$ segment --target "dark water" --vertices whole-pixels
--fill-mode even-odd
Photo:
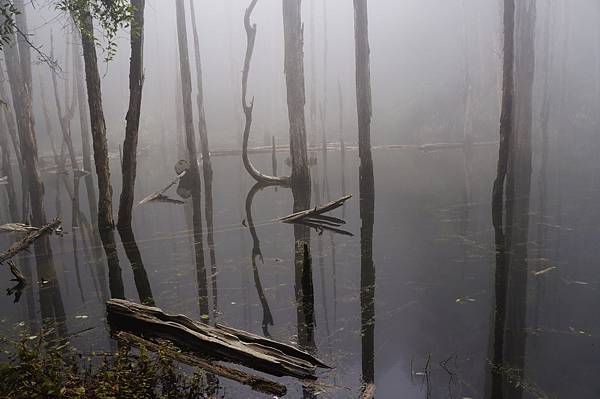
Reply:
[[[364,381],[374,380],[377,398],[490,398],[490,362],[495,342],[492,332],[495,305],[494,284],[496,261],[491,213],[491,190],[498,150],[494,146],[477,149],[466,168],[462,151],[453,149],[426,154],[417,150],[374,150],[375,184],[371,234],[369,214],[360,218],[357,153],[348,152],[343,175],[339,152],[328,153],[326,176],[322,159],[313,169],[313,205],[351,193],[353,198],[333,215],[347,219],[346,228],[354,237],[311,231],[312,276],[314,284],[314,343],[316,354],[335,369],[321,374],[318,384],[305,392],[299,382],[283,378],[291,397],[309,396],[339,398],[358,397]],[[600,398],[600,383],[596,377],[600,356],[600,324],[594,308],[600,302],[597,245],[599,226],[593,199],[598,197],[584,181],[561,180],[550,174],[548,192],[542,208],[536,194],[541,179],[533,177],[526,256],[527,296],[522,302],[508,305],[525,312],[525,348],[517,348],[524,359],[523,398]],[[65,322],[61,330],[79,351],[88,352],[114,348],[105,319],[104,299],[122,290],[126,299],[152,301],[167,312],[214,319],[211,288],[208,316],[199,303],[190,205],[151,203],[134,209],[134,234],[139,255],[127,236],[125,247],[117,231],[114,235],[118,257],[107,262],[102,246],[90,242],[80,229],[70,230],[70,202],[61,194],[61,212],[68,235],[52,238],[57,284],[50,286],[35,282],[27,287],[17,305],[9,295],[0,298],[1,328],[5,335],[41,324],[40,292],[57,304],[52,317]],[[238,158],[213,158],[214,230],[217,296],[216,315],[218,322],[295,344],[307,330],[297,327],[294,260],[294,226],[272,221],[291,212],[293,201],[290,189],[270,187],[253,194],[252,215],[264,262],[256,257],[256,268],[252,267],[253,237],[247,225],[246,200],[253,183],[242,173]],[[147,157],[140,161],[137,200],[166,185],[174,176],[172,168],[162,167],[160,157]],[[45,175],[47,214],[56,215],[56,175]],[[252,397],[260,395],[222,379],[220,393],[226,397]],[[273,317],[273,325],[263,329],[265,301]],[[256,157],[260,167],[270,171],[270,156]],[[209,250],[205,239],[204,250],[210,288],[211,283]],[[2,267],[0,279],[9,288],[10,273]],[[3,249],[16,238],[5,234],[0,237]],[[119,176],[113,176],[116,193],[120,185]],[[82,188],[82,210],[87,211],[85,195]],[[32,255],[25,255],[34,269],[36,261]],[[279,170],[287,171],[280,158]],[[119,174],[116,161],[112,175]]]

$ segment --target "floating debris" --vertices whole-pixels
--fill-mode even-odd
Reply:
[[[471,302],[471,303],[476,301],[476,299],[466,296],[464,297],[458,298],[454,301],[459,304],[463,304]]]
[[[533,272],[534,277],[535,276],[539,276],[549,272],[558,268],[555,266],[550,266],[552,267],[548,267],[539,271]]]
[[[6,176],[2,176],[4,177],[0,177],[0,185],[4,185],[8,184],[8,177]]]
[[[33,231],[37,231],[40,229],[39,228],[28,225],[21,223],[7,223],[9,224],[0,225],[0,232],[17,232],[28,233]]]

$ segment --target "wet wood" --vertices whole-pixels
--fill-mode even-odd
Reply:
[[[139,348],[143,348],[160,353],[176,361],[200,368],[209,373],[246,385],[259,392],[279,396],[283,396],[287,393],[287,389],[284,385],[238,370],[226,367],[204,359],[173,350],[162,343],[160,344],[134,335],[126,332],[120,332],[116,334],[116,338],[131,346]]]
[[[25,277],[12,261],[7,262],[11,272],[15,277],[16,278],[12,280],[16,281],[21,284],[25,284],[26,282],[27,281]]]
[[[173,315],[165,313],[160,309],[137,304],[128,301],[116,299],[107,300],[108,319],[112,328],[130,332],[141,335],[146,338],[160,338],[168,340],[181,349],[194,354],[208,357],[212,359],[240,364],[247,367],[276,376],[290,376],[302,379],[314,380],[317,367],[324,367],[324,363],[307,353],[288,345],[263,338],[259,340],[257,337],[231,329],[224,328],[219,326],[215,327],[194,321],[183,315]]]
[[[37,230],[29,233],[24,237],[20,240],[12,244],[6,251],[0,252],[0,264],[11,259],[19,253],[24,250],[25,250],[39,238],[51,233],[57,229],[62,223],[60,219],[56,219],[50,223],[43,226]]]
[[[320,218],[326,221],[331,221],[336,218],[331,218],[325,217],[321,214],[334,210],[343,205],[346,201],[352,197],[352,195],[347,195],[345,196],[321,206],[310,209],[297,212],[291,214],[276,220],[286,223],[292,223],[300,221],[303,219]],[[338,221],[343,222],[341,219],[337,219]]]

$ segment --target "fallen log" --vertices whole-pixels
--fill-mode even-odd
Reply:
[[[316,380],[315,374],[317,367],[326,367],[323,363],[309,354],[293,347],[264,338],[259,342],[251,342],[248,334],[243,336],[234,334],[231,329],[226,329],[196,322],[183,315],[173,315],[164,313],[161,309],[142,305],[119,299],[109,299],[107,303],[108,321],[113,329],[127,331],[147,338],[160,338],[170,341],[181,350],[215,360],[240,364],[247,367],[276,376],[291,376],[301,379]]]
[[[308,218],[316,219],[320,217],[324,219],[321,215],[324,213],[334,210],[343,205],[346,201],[352,197],[351,195],[347,195],[336,200],[330,202],[322,206],[314,208],[293,213],[287,216],[277,219],[279,221],[286,223],[293,223],[301,221],[303,219],[310,219]],[[327,220],[331,222],[333,219],[328,217]]]
[[[151,351],[158,352],[176,361],[200,368],[209,373],[246,385],[259,392],[279,396],[283,396],[287,393],[287,389],[284,385],[265,379],[261,377],[252,375],[239,370],[233,369],[202,359],[179,352],[168,347],[123,331],[116,334],[116,338],[130,346],[139,348],[143,347]]]
[[[0,252],[0,264],[2,264],[6,261],[9,260],[15,256],[20,252],[26,249],[35,241],[41,237],[54,231],[61,225],[61,219],[56,219],[48,224],[43,226],[36,230],[29,233],[24,237],[20,240],[11,245],[6,251]]]

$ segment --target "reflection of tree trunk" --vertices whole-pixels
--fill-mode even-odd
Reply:
[[[48,236],[43,236],[34,243],[35,248],[37,269],[37,275],[40,280],[47,280],[47,283],[40,287],[39,294],[40,310],[42,319],[44,323],[53,322],[57,332],[57,336],[63,338],[67,335],[65,311],[59,284],[56,274],[53,257]]]
[[[308,164],[306,130],[304,109],[305,103],[304,63],[303,46],[303,31],[301,17],[301,0],[283,0],[283,18],[285,49],[285,70],[287,94],[292,176],[292,190],[295,196],[300,191],[308,191],[308,201],[310,201],[310,173]]]
[[[270,334],[267,327],[274,324],[274,322],[267,299],[262,286],[256,260],[258,257],[264,264],[262,253],[260,247],[260,242],[254,225],[252,213],[252,204],[256,193],[268,186],[258,183],[256,183],[250,190],[247,195],[245,204],[246,212],[246,218],[253,242],[252,257],[252,266],[255,284],[257,292],[263,311],[263,317],[262,324],[263,332],[267,338]]]
[[[126,126],[125,139],[123,145],[122,178],[122,189],[120,200],[118,219],[118,225],[123,228],[131,227],[132,213],[137,164],[137,148],[144,77],[143,60],[144,34],[144,16],[145,0],[132,0],[131,4],[134,9],[133,22],[131,29],[131,54],[129,80],[130,95],[128,112],[126,118]]]
[[[145,305],[154,306],[155,304],[151,288],[145,268],[142,259],[141,254],[138,247],[132,230],[127,228],[120,228],[119,232],[123,246],[132,268],[134,279],[140,302]]]
[[[201,186],[198,163],[196,152],[191,94],[191,76],[189,62],[186,24],[184,0],[176,0],[177,27],[178,37],[178,44],[180,59],[180,67],[183,107],[188,160],[190,165],[189,174],[190,172],[193,212],[194,244],[197,272],[197,277],[200,315],[208,315],[208,298],[207,279],[204,259],[202,229]]]
[[[112,189],[110,179],[110,171],[105,122],[102,99],[100,75],[98,70],[96,49],[93,34],[93,21],[89,10],[84,10],[81,20],[82,41],[88,97],[91,125],[93,146],[99,194],[98,209],[98,224],[100,228],[113,228],[112,201]]]
[[[108,266],[109,286],[110,294],[111,298],[118,298],[123,299],[125,296],[121,270],[119,262],[118,254],[114,237],[114,233],[112,229],[100,229],[100,235],[107,261]]]

